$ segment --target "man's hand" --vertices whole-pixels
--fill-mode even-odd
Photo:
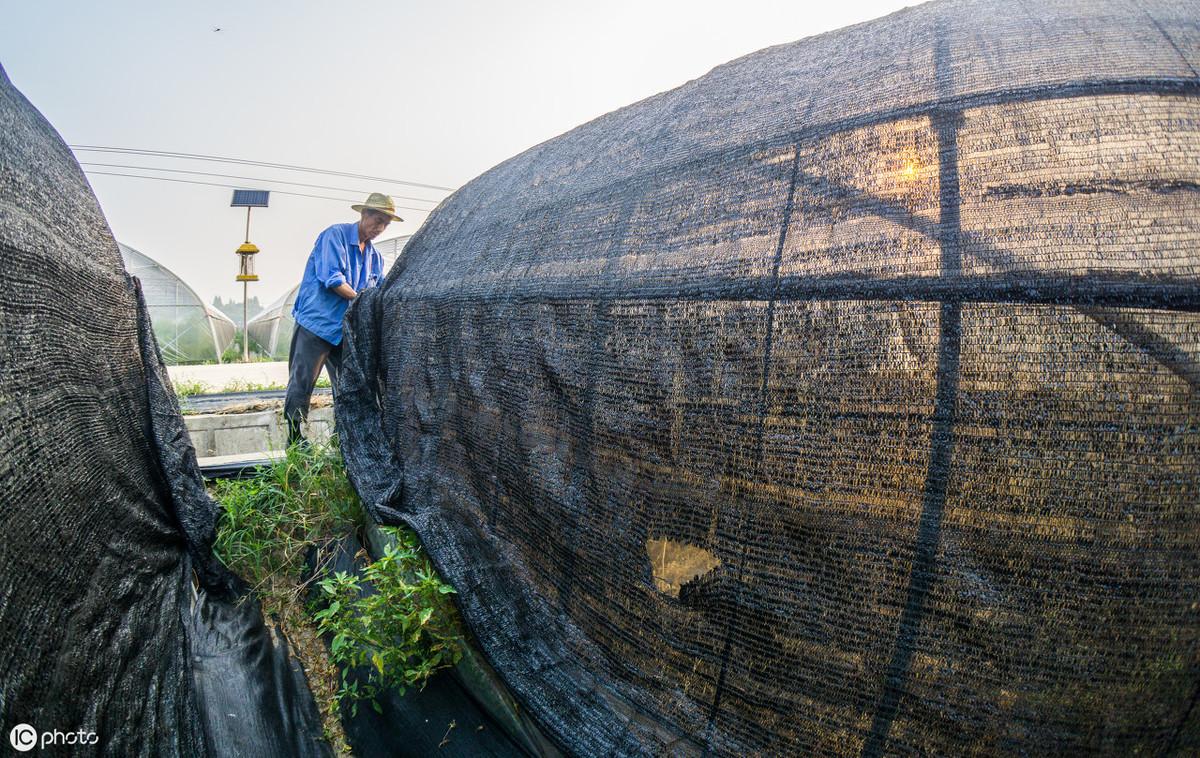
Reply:
[[[354,300],[358,293],[348,284],[344,282],[331,290],[335,293],[347,300]]]

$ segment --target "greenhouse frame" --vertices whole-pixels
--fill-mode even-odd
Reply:
[[[155,335],[166,363],[170,365],[206,362],[221,362],[221,357],[227,347],[233,343],[237,328],[232,320],[204,302],[194,290],[172,271],[145,254],[123,243],[118,244],[127,271],[140,280]]]

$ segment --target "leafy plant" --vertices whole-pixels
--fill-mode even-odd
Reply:
[[[256,382],[235,377],[219,388],[215,388],[203,381],[184,379],[173,381],[176,396],[180,398],[204,394],[254,392],[270,390],[286,390],[286,384],[278,382]],[[323,376],[317,382],[315,386],[329,388],[329,381]]]
[[[440,579],[411,530],[386,527],[384,531],[395,539],[380,558],[366,566],[361,579],[341,571],[319,582],[327,606],[315,614],[321,632],[332,635],[331,658],[343,666],[342,683],[335,699],[340,703],[348,699],[356,716],[359,701],[367,698],[378,712],[377,696],[382,690],[395,688],[402,694],[408,687],[422,686],[436,670],[456,664],[462,657],[462,634],[455,608],[447,596],[456,591]],[[369,672],[365,686],[349,679],[350,668],[367,667]]]
[[[234,340],[225,349],[221,357],[220,363],[236,363],[241,361],[243,352],[242,343],[242,334],[239,329],[235,334]]]
[[[284,457],[245,480],[218,480],[209,486],[223,510],[214,551],[228,567],[252,584],[265,612],[280,621],[297,654],[302,656],[324,719],[327,738],[342,752],[348,751],[337,713],[340,702],[348,696],[355,714],[361,698],[375,698],[382,687],[420,685],[439,667],[451,665],[461,659],[461,632],[453,604],[448,599],[453,590],[438,578],[417,539],[409,530],[384,528],[396,543],[366,569],[361,579],[341,573],[321,581],[321,596],[330,602],[314,617],[301,600],[309,585],[301,580],[305,556],[311,547],[363,527],[366,519],[360,501],[348,481],[335,437],[329,446],[291,447]],[[333,634],[333,648],[328,655],[336,663],[371,666],[373,674],[366,688],[339,678],[317,633]]]

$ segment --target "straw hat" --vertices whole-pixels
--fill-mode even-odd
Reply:
[[[384,213],[390,216],[394,221],[402,221],[404,220],[395,214],[395,205],[392,198],[382,193],[371,193],[365,203],[352,205],[351,208],[356,211],[372,210]]]

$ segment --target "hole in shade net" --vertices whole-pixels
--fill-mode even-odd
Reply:
[[[656,589],[677,599],[682,585],[694,578],[710,571],[721,564],[720,560],[707,550],[691,545],[666,539],[652,539],[647,539],[646,546],[652,568]]]

